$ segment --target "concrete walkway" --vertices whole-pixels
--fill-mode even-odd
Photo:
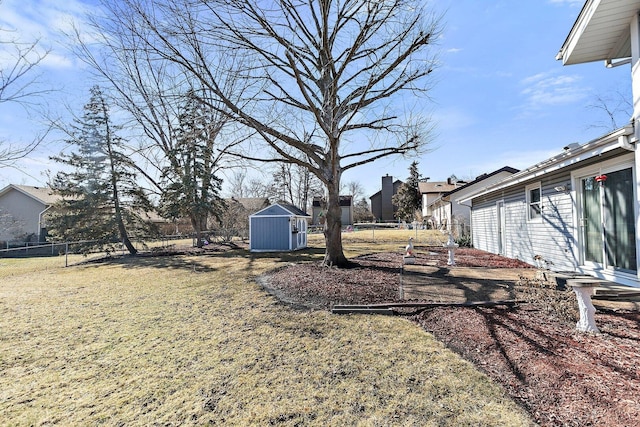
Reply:
[[[471,267],[439,267],[432,265],[407,264],[403,266],[401,278],[401,297],[407,301],[418,300],[442,303],[462,303],[513,300],[517,299],[514,289],[515,285],[521,278],[533,279],[536,275],[537,270],[533,268],[520,268],[516,269]],[[620,285],[617,293],[612,293],[612,287],[597,289],[592,300],[594,306],[600,309],[640,311],[640,296],[637,295],[638,289]]]
[[[514,285],[521,277],[534,278],[536,269],[513,269],[495,268],[461,267],[456,266],[443,268],[429,265],[415,265],[404,265],[402,273],[402,295],[404,300],[423,300],[443,303],[448,302],[457,303],[487,301],[499,301],[515,299]]]

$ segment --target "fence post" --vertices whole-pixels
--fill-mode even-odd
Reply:
[[[68,242],[65,242],[65,267],[68,267]]]

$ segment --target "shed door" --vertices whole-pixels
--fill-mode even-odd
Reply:
[[[297,248],[303,248],[307,246],[307,221],[304,219],[298,219],[297,222],[297,227],[298,231],[297,238]]]
[[[637,270],[636,260],[633,170],[629,168],[606,173],[606,180],[599,184],[594,175],[581,178],[582,209],[581,213],[582,243],[584,263],[595,267],[633,272]]]

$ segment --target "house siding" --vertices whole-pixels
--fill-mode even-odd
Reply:
[[[504,201],[504,243],[503,254],[508,257],[518,259],[535,265],[534,255],[540,255],[546,260],[553,262],[553,270],[573,270],[577,265],[577,244],[574,237],[576,233],[573,216],[573,192],[568,194],[555,190],[556,186],[564,185],[570,188],[571,179],[569,173],[546,177],[541,181],[530,181],[501,192],[474,199],[472,211],[473,243],[476,248],[494,253],[499,253],[498,230],[498,214],[497,201]],[[542,214],[539,220],[529,221],[527,217],[526,185],[537,182],[541,183],[541,196]]]
[[[0,240],[13,240],[25,234],[31,234],[38,235],[40,230],[38,228],[39,215],[47,206],[27,196],[16,190],[11,189],[0,200],[0,211],[11,216],[12,220],[16,221],[16,225],[9,230],[0,230]]]

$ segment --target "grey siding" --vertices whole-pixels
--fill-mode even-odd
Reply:
[[[498,226],[497,201],[502,200],[504,204],[505,243],[504,255],[511,258],[519,259],[531,264],[535,264],[534,256],[539,255],[553,263],[550,267],[555,270],[574,270],[577,266],[577,254],[576,229],[574,223],[574,207],[573,193],[558,192],[554,187],[564,185],[570,188],[570,175],[566,173],[561,175],[550,176],[541,181],[532,181],[516,185],[512,188],[473,200],[472,221],[474,246],[479,249],[498,254]],[[538,221],[527,220],[526,185],[541,182],[542,219]]]
[[[383,176],[382,179],[381,202],[381,214],[380,219],[385,220],[394,220],[394,210],[392,202],[392,198],[394,194],[394,189],[393,180],[391,176]]]
[[[289,250],[290,238],[291,233],[289,219],[288,217],[268,217],[250,216],[251,238],[251,250],[265,250],[282,251]]]
[[[474,247],[488,252],[495,253],[499,253],[497,238],[498,229],[496,200],[491,203],[484,203],[480,206],[474,206],[472,213],[472,229],[473,243]]]
[[[39,214],[47,207],[38,201],[14,189],[12,189],[0,199],[0,210],[11,218],[11,227],[5,226],[0,229],[0,240],[12,240],[23,237],[28,234],[38,235],[40,231],[38,228],[39,224]]]

